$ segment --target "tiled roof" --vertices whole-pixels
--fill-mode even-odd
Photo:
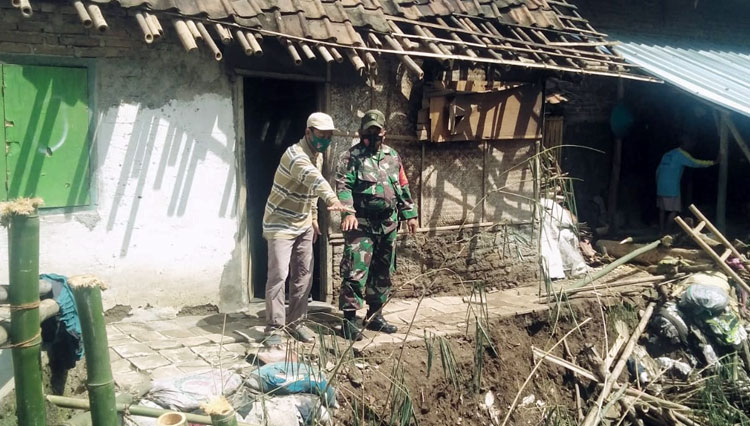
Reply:
[[[259,42],[265,37],[274,37],[281,40],[298,63],[305,59],[342,60],[345,56],[361,72],[375,71],[376,62],[372,54],[380,52],[398,55],[414,73],[421,74],[420,68],[411,58],[432,58],[447,63],[454,60],[556,70],[566,72],[635,76],[632,68],[608,48],[609,44],[604,35],[594,30],[578,12],[576,7],[563,0],[89,0],[76,2],[78,10],[85,9],[93,19],[97,5],[114,4],[130,10],[138,20],[149,43],[158,38],[161,31],[175,29],[187,50],[191,50],[202,42],[217,53],[216,58],[221,59],[220,50],[211,39],[240,43],[248,54],[263,54]],[[160,25],[173,20],[174,25]]]

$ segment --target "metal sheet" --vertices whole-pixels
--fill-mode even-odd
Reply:
[[[677,44],[612,36],[620,41],[615,50],[632,63],[640,66],[646,71],[697,96],[729,109],[750,117],[750,47],[736,47],[696,44]]]

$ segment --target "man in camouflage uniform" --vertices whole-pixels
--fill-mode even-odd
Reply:
[[[355,312],[366,302],[369,308],[365,322],[368,329],[394,334],[398,329],[384,319],[381,312],[382,307],[388,298],[392,283],[391,277],[394,270],[395,248],[399,220],[406,221],[409,232],[414,233],[418,227],[417,210],[412,198],[402,163],[396,151],[383,143],[385,136],[385,115],[377,110],[370,110],[365,113],[361,121],[360,132],[360,142],[342,154],[338,166],[336,182],[337,195],[343,205],[355,208],[356,214],[343,212],[341,227],[345,237],[345,246],[341,267],[342,283],[339,303],[345,318],[342,331],[346,338],[358,340],[362,338],[360,329],[356,322]]]

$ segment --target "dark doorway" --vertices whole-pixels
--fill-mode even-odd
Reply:
[[[253,293],[256,298],[263,298],[267,276],[267,245],[262,236],[262,222],[266,200],[270,192],[275,172],[284,151],[303,137],[307,117],[316,110],[318,105],[317,84],[313,82],[257,78],[246,78],[244,86],[246,145],[246,167],[248,202],[247,210],[250,241],[250,255],[252,267],[250,277],[253,288]],[[318,294],[319,282],[319,261],[317,243],[314,250],[315,256],[315,267],[312,294]]]

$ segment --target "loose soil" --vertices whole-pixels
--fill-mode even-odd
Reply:
[[[369,364],[364,370],[351,366],[339,385],[339,392],[345,401],[336,413],[337,424],[389,424],[391,409],[385,406],[394,366],[400,357],[404,375],[404,382],[413,402],[415,416],[419,423],[425,425],[491,425],[488,411],[484,404],[486,393],[492,392],[501,423],[525,379],[530,375],[535,362],[530,347],[549,348],[585,318],[592,318],[580,332],[574,332],[566,339],[572,353],[579,354],[586,344],[595,344],[600,354],[603,350],[604,330],[601,310],[597,302],[583,301],[561,311],[557,317],[554,311],[492,321],[489,332],[497,354],[485,348],[481,385],[478,392],[473,389],[472,375],[476,370],[474,363],[475,346],[473,330],[465,336],[447,338],[455,357],[460,382],[456,388],[450,383],[442,369],[439,351],[435,347],[430,375],[427,370],[427,351],[424,343],[405,345],[402,355],[400,346],[382,347],[362,355]],[[519,397],[519,405],[509,419],[508,425],[543,424],[553,410],[575,420],[574,378],[568,372],[545,361],[537,370]],[[562,344],[551,353],[560,357],[565,357]],[[639,299],[630,301],[633,311],[644,304]],[[617,304],[611,313],[622,319],[620,312],[622,304]],[[521,401],[531,394],[535,401],[524,406]],[[355,399],[359,418],[355,421],[352,406]],[[591,389],[582,389],[584,398]]]

